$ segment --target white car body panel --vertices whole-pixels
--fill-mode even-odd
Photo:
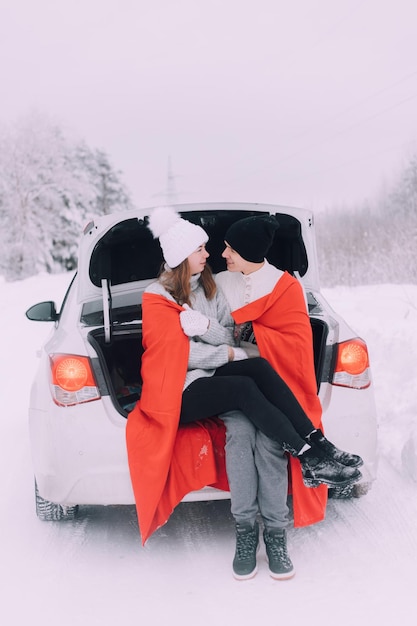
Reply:
[[[40,496],[48,501],[68,506],[84,504],[94,505],[133,504],[134,500],[128,467],[125,437],[126,417],[116,409],[111,395],[103,395],[100,399],[67,407],[58,406],[52,399],[49,382],[50,374],[49,355],[54,353],[83,355],[97,361],[97,355],[87,336],[95,329],[80,322],[82,305],[102,299],[102,290],[90,280],[88,271],[91,255],[105,233],[124,219],[142,219],[149,214],[149,209],[112,214],[99,219],[85,231],[80,240],[79,268],[59,319],[41,351],[39,366],[32,387],[29,412],[30,441],[35,476]],[[372,383],[367,389],[354,389],[339,387],[323,380],[319,394],[323,409],[323,422],[327,436],[338,446],[362,456],[364,460],[362,483],[370,484],[375,479],[377,470],[377,419]],[[356,336],[354,331],[329,305],[320,292],[319,275],[312,212],[276,205],[236,203],[200,203],[196,205],[176,205],[177,211],[225,209],[266,211],[270,213],[287,213],[299,219],[310,265],[301,280],[306,291],[312,294],[323,310],[312,315],[329,323],[328,347]],[[185,501],[228,498],[229,493],[211,488],[187,494]],[[153,279],[112,286],[112,294],[135,294]]]

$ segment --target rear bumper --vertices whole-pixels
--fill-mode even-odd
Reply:
[[[126,505],[135,504],[129,471],[125,438],[126,420],[116,412],[108,396],[100,400],[73,407],[62,408],[55,405],[50,398],[44,403],[45,410],[31,408],[29,412],[29,427],[34,471],[40,495],[46,500],[63,505]],[[320,393],[323,406],[323,424],[326,435],[334,444],[343,449],[360,455],[364,461],[361,484],[368,484],[376,479],[378,462],[377,427],[376,413],[372,387],[361,391],[323,384]],[[184,498],[184,502],[226,499],[231,496],[228,492],[206,487],[205,489],[187,494]]]
[[[117,414],[112,422],[108,419],[105,404],[110,399],[106,398],[73,407],[59,407],[50,400],[44,410],[32,408],[29,411],[29,430],[33,467],[40,496],[52,502],[64,505],[89,504],[93,505],[122,504],[133,504],[134,500],[128,465],[125,437],[126,420]]]

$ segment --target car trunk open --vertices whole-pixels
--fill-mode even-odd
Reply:
[[[132,218],[119,222],[113,226],[97,241],[91,254],[87,279],[100,297],[85,301],[82,308],[81,323],[95,328],[88,333],[89,341],[96,351],[104,377],[102,384],[103,395],[110,395],[118,411],[126,416],[140,395],[141,387],[140,368],[142,351],[141,330],[141,300],[143,291],[148,283],[155,280],[162,266],[163,260],[159,242],[153,238],[147,226],[148,220],[146,216],[141,218]],[[280,225],[277,231],[267,259],[274,265],[293,274],[304,276],[308,269],[308,261],[300,221],[289,214],[275,213]],[[210,254],[209,263],[214,273],[225,270],[225,263],[221,256],[224,246],[224,234],[234,221],[254,215],[270,214],[260,210],[222,210],[210,208],[206,210],[188,211],[182,214],[187,220],[202,226],[209,236],[207,247]],[[312,318],[312,323],[316,373],[319,388],[324,368],[327,325],[321,320]]]

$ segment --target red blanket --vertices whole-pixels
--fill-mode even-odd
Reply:
[[[145,350],[142,359],[142,371],[143,388],[141,398],[128,418],[126,436],[129,467],[136,504],[142,540],[143,544],[154,531],[167,521],[175,507],[188,492],[210,485],[223,490],[229,489],[226,475],[224,453],[224,424],[215,418],[178,428],[183,385],[188,363],[189,341],[182,331],[179,322],[181,307],[159,295],[143,294],[143,343]],[[236,323],[252,320],[261,354],[270,360],[292,389],[316,426],[320,426],[321,408],[317,395],[311,347],[311,328],[307,313],[295,313],[294,309],[302,311],[304,300],[298,282],[285,273],[272,294],[233,313]],[[323,486],[314,489],[303,487],[299,462],[291,458],[292,489],[295,527],[307,525],[323,520],[327,496],[327,488]],[[293,355],[300,367],[285,367],[289,355]],[[269,309],[279,299],[280,313],[279,318]],[[276,359],[279,354],[287,355],[285,359]]]
[[[188,492],[210,485],[225,490],[229,489],[226,474],[224,458],[224,424],[215,418],[178,428],[183,386],[187,368],[189,349],[189,341],[180,327],[179,313],[183,308],[161,296],[150,294],[143,294],[143,339],[144,351],[141,371],[143,384],[141,399],[128,417],[126,437],[129,467],[136,504],[142,540],[143,544],[155,530],[166,522],[175,507]]]
[[[305,305],[301,284],[287,272],[280,279],[271,293],[233,312],[233,317],[237,325],[251,320],[260,354],[269,361],[291,389],[316,428],[321,427],[322,408],[317,393],[317,384],[315,374],[312,341],[312,329]],[[300,463],[295,457],[290,457],[290,467],[291,489],[293,497],[294,526],[302,526],[312,524],[324,519],[327,500],[327,486],[321,485],[316,488],[308,488],[303,484]]]

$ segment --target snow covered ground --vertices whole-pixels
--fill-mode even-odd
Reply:
[[[369,344],[380,426],[379,433],[381,458],[378,478],[368,496],[350,501],[330,501],[326,520],[316,526],[289,530],[289,550],[297,571],[293,580],[278,582],[269,578],[262,548],[258,575],[251,581],[235,582],[230,571],[234,548],[234,528],[227,501],[179,505],[167,525],[152,536],[145,548],[141,547],[134,507],[83,507],[77,520],[65,523],[42,523],[35,517],[33,483],[27,428],[27,410],[30,386],[36,366],[36,352],[49,330],[49,325],[29,322],[23,314],[30,305],[49,298],[60,304],[69,280],[68,275],[40,275],[21,282],[7,283],[0,279],[0,319],[2,331],[0,373],[1,418],[0,423],[0,466],[2,474],[1,523],[1,593],[0,614],[3,624],[14,626],[22,623],[72,625],[148,624],[155,626],[177,623],[185,625],[304,624],[310,626],[384,624],[416,625],[417,613],[415,605],[417,542],[417,285],[384,285],[323,290],[327,298]]]

